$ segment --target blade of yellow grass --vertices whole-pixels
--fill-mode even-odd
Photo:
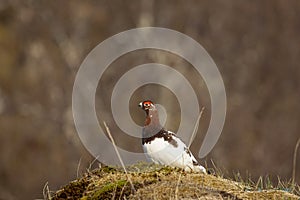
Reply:
[[[178,200],[178,196],[179,186],[181,175],[181,173],[180,173],[177,181],[175,193],[175,199]]]
[[[202,107],[196,122],[193,132],[188,145],[188,147],[189,149],[191,145],[197,132],[199,126],[199,122],[201,118],[203,112],[205,108],[206,107]]]
[[[297,142],[294,150],[293,161],[293,167],[292,178],[292,182],[293,192],[295,189],[295,185],[296,169],[297,153],[300,143],[300,137]]]
[[[129,176],[123,161],[117,147],[113,138],[110,131],[108,126],[107,126],[106,122],[103,122],[106,129],[106,131],[112,143],[116,153],[121,164],[124,171],[131,186],[133,192],[136,193],[136,190],[132,181],[130,177],[131,176]]]

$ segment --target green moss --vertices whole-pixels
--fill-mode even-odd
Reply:
[[[102,167],[100,171],[105,173],[109,173],[112,172],[113,173],[117,171],[116,168],[115,168],[108,166],[104,166],[106,167]]]
[[[125,180],[122,180],[118,181],[114,183],[108,183],[108,184],[103,186],[98,192],[101,194],[101,193],[110,192],[117,188],[121,188],[128,182]]]
[[[112,183],[108,183],[101,188],[97,190],[96,190],[92,193],[88,199],[93,199],[91,200],[98,199],[109,199],[116,193],[120,192],[122,189],[122,188],[126,186],[127,182],[126,180],[119,180],[119,181]]]

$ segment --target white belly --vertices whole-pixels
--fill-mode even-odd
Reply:
[[[205,171],[205,169],[201,166],[196,165],[192,162],[197,160],[194,157],[191,153],[187,153],[187,148],[185,144],[178,138],[174,136],[174,141],[175,139],[177,143],[177,147],[164,140],[164,138],[156,138],[149,143],[145,143],[143,146],[144,152],[146,153],[147,157],[151,159],[154,163],[159,164],[171,166],[181,168],[187,171]]]

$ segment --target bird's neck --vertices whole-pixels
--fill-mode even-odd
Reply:
[[[144,131],[143,137],[150,137],[156,134],[163,128],[159,121],[158,111],[156,109],[154,110],[148,110],[145,122]]]
[[[158,113],[159,112],[155,109],[151,110],[147,110],[147,114],[145,122],[145,126],[160,126],[159,118]]]

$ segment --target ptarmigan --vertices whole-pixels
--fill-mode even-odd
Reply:
[[[144,151],[149,158],[155,163],[184,169],[186,171],[201,172],[206,173],[206,169],[199,164],[186,145],[172,132],[164,129],[161,125],[159,121],[158,111],[152,101],[148,100],[140,103],[139,106],[146,112],[146,116],[145,125],[143,128],[142,137],[142,143]]]

